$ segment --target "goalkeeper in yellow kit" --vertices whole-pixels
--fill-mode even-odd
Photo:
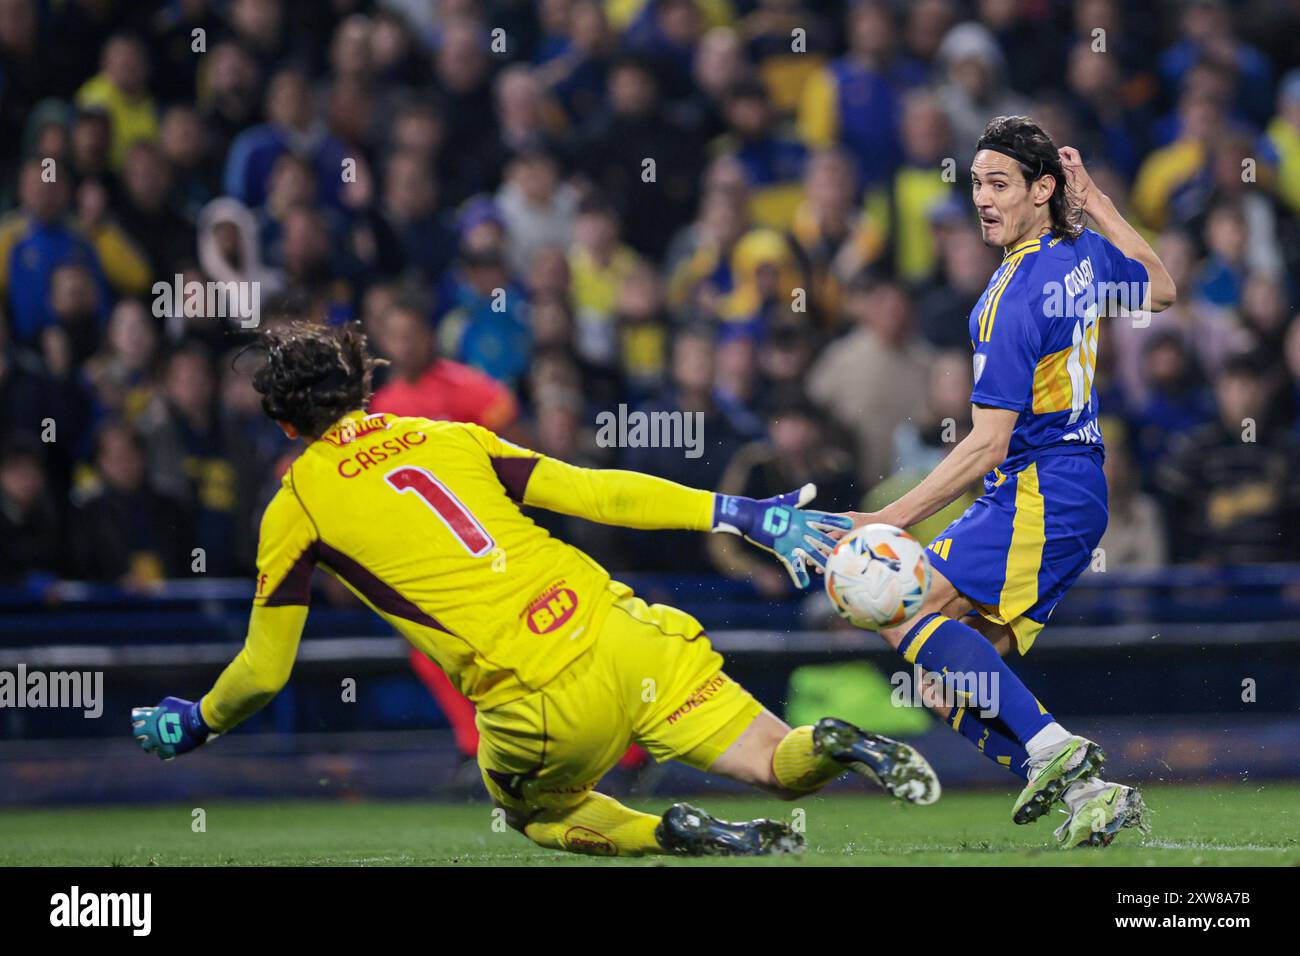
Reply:
[[[541,529],[519,509],[523,504],[630,528],[736,532],[775,552],[802,587],[808,585],[807,560],[821,565],[830,529],[846,527],[844,517],[800,510],[813,488],[761,502],[712,494],[630,471],[581,469],[521,448],[476,425],[366,413],[374,365],[359,331],[295,324],[261,335],[268,357],[253,379],[266,411],[291,436],[308,442],[266,510],[261,527],[256,591],[245,648],[197,703],[172,698],[132,711],[133,733],[144,748],[169,760],[234,727],[273,698],[288,680],[308,611],[310,578],[317,565],[332,573],[441,668],[478,709],[479,759],[485,785],[512,825],[542,846],[600,855],[765,853],[798,849],[803,838],[781,822],[727,823],[680,803],[661,817],[635,812],[594,789],[633,740],[660,761],[672,759],[791,798],[817,789],[849,769],[864,774],[901,799],[928,804],[940,794],[932,769],[912,748],[832,719],[792,730],[728,677],[697,620],[677,609],[645,603],[582,552]]]

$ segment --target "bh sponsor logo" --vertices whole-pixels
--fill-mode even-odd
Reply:
[[[572,589],[562,586],[565,582],[562,580],[552,585],[537,598],[528,605],[524,612],[525,619],[530,630],[537,634],[549,633],[563,626],[572,619],[578,605],[578,597]]]

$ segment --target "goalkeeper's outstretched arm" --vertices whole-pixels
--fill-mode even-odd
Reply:
[[[196,702],[168,696],[155,707],[139,707],[132,710],[132,732],[143,748],[167,760],[191,751],[216,735],[228,731],[267,704],[288,682],[308,612],[310,573],[314,562],[315,530],[294,493],[283,487],[271,501],[263,517],[259,542],[258,566],[260,570],[245,646],[221,674],[210,691]]]
[[[626,470],[581,468],[513,445],[477,426],[468,426],[484,446],[510,494],[521,503],[602,523],[636,529],[713,531],[740,535],[756,546],[772,552],[785,567],[798,587],[805,588],[811,583],[805,566],[809,562],[821,567],[834,542],[827,532],[851,527],[848,517],[803,509],[817,493],[812,483],[786,494],[760,500],[693,489],[665,479]]]
[[[272,607],[254,605],[245,646],[218,678],[211,690],[200,701],[201,715],[212,733],[223,733],[233,728],[270,702],[288,682],[296,656],[308,611],[308,607],[295,605]]]
[[[526,486],[522,503],[552,511],[580,517],[603,524],[643,530],[712,530],[716,495],[712,492],[691,488],[662,478],[628,470],[583,468],[539,455]]]
[[[239,724],[274,698],[288,681],[308,610],[306,606],[255,606],[250,617],[249,633],[244,648],[222,673],[209,693],[196,702],[166,696],[157,706],[133,708],[131,720],[133,734],[146,752],[152,752],[167,760],[188,752]]]

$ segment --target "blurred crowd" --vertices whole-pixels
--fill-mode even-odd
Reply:
[[[917,483],[968,430],[971,365],[967,317],[1001,256],[981,243],[969,202],[968,169],[975,140],[990,116],[1025,112],[1083,155],[1094,178],[1151,240],[1179,286],[1179,305],[1148,323],[1117,316],[1103,329],[1097,379],[1105,421],[1112,516],[1104,546],[1106,567],[1300,560],[1300,4],[1286,0],[1128,4],[1112,0],[822,0],[0,0],[0,443],[0,583],[31,586],[62,577],[146,588],[161,578],[251,573],[259,515],[294,450],[259,410],[240,321],[174,306],[186,282],[256,282],[260,320],[361,321],[385,358],[374,409],[478,422],[530,447],[583,465],[629,467],[697,486],[763,497],[815,480],[825,509],[877,508]],[[722,571],[777,596],[789,587],[778,567],[726,541],[675,543],[545,514],[538,519],[619,570]],[[705,444],[698,458],[676,449],[600,447],[595,415],[618,408],[702,414]],[[974,498],[975,490],[916,531],[929,538]]]

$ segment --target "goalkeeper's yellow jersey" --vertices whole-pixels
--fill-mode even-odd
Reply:
[[[202,700],[203,716],[215,732],[229,729],[267,702],[287,682],[306,618],[312,572],[318,565],[336,577],[443,669],[462,692],[483,709],[516,699],[547,683],[590,646],[611,603],[629,590],[581,551],[551,536],[520,511],[520,503],[628,528],[709,530],[714,494],[633,472],[579,468],[513,445],[478,425],[355,412],[343,417],[293,463],[263,517],[259,542],[257,588],[246,646]]]

